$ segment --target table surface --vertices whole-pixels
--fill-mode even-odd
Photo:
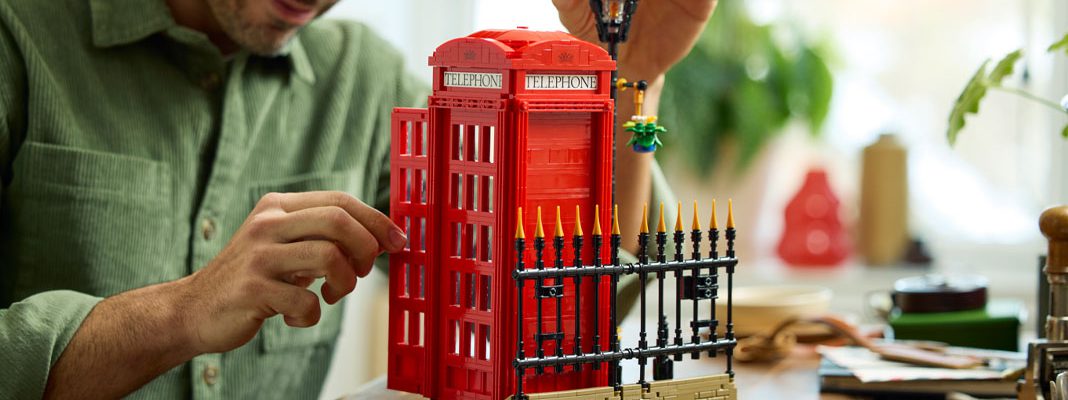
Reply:
[[[818,377],[816,372],[819,362],[819,355],[810,347],[798,347],[791,356],[775,363],[765,364],[753,364],[735,363],[735,377],[739,400],[792,399],[802,400],[809,399],[834,400],[851,398],[847,396],[819,393]],[[421,396],[386,389],[386,380],[384,376],[372,381],[354,393],[345,399],[421,399]],[[725,360],[721,357],[715,359],[685,360],[675,368],[678,378],[690,377],[722,373],[725,367]],[[624,382],[636,381],[638,369],[624,366]]]

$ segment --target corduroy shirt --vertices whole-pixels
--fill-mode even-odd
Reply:
[[[241,52],[225,58],[205,35],[176,24],[163,0],[0,0],[0,371],[0,398],[40,398],[49,372],[90,310],[105,296],[183,277],[203,267],[221,250],[263,194],[273,191],[343,190],[383,210],[388,203],[388,157],[390,113],[393,106],[413,106],[425,101],[423,84],[407,79],[400,55],[365,28],[352,22],[317,21],[304,28],[280,56],[262,57]],[[254,340],[230,353],[201,355],[155,379],[132,396],[159,399],[316,398],[329,367],[342,313],[341,306],[323,305],[322,322],[311,328],[290,328],[278,317],[269,319]],[[112,368],[139,368],[135,365],[116,365]]]

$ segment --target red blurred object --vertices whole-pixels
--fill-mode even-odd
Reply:
[[[613,101],[610,96],[611,74],[616,65],[604,49],[561,32],[518,30],[486,30],[441,44],[428,60],[433,69],[433,89],[428,109],[397,108],[393,111],[391,161],[391,219],[406,231],[410,246],[390,257],[388,387],[437,399],[503,399],[515,392],[517,376],[511,362],[517,353],[516,284],[511,275],[517,264],[513,247],[518,207],[524,207],[527,226],[533,226],[536,207],[572,209],[579,205],[590,222],[595,205],[601,205],[598,219],[608,222],[611,199]],[[608,385],[608,369],[570,368],[536,374],[533,367],[522,377],[526,392],[537,393]],[[570,349],[576,340],[573,327],[607,325],[607,320],[593,320],[594,296],[583,296],[578,316],[574,298],[563,299],[563,345]],[[536,354],[534,334],[538,321],[533,312],[523,316],[525,354]],[[608,280],[601,280],[600,315],[609,315]],[[524,309],[535,309],[534,285],[525,286]],[[593,293],[593,281],[584,281],[582,292]],[[581,347],[592,348],[593,338],[584,335]],[[590,263],[594,256],[587,246],[581,258]],[[534,251],[526,252],[525,264],[534,265]],[[572,232],[575,222],[564,222],[563,231]],[[568,293],[575,289],[570,279],[562,284]],[[600,348],[608,348],[608,336],[601,336]],[[544,349],[555,347],[554,341],[546,341]],[[563,254],[574,252],[568,243]]]
[[[787,264],[799,266],[833,266],[839,264],[849,256],[851,243],[839,217],[840,202],[832,191],[825,170],[814,168],[807,173],[805,181],[796,195],[791,200],[786,207],[784,230],[777,249],[779,255]]]

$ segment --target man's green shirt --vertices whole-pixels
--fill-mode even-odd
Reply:
[[[406,79],[401,57],[379,38],[355,23],[319,20],[306,27],[279,57],[262,57],[241,53],[224,58],[204,35],[176,24],[163,0],[0,0],[0,366],[0,398],[40,398],[50,370],[87,314],[101,298],[132,289],[181,278],[205,266],[220,251],[263,193],[340,189],[381,208],[388,203],[388,155],[391,107],[420,104],[423,86]],[[269,319],[255,339],[232,353],[201,355],[161,376],[134,394],[139,398],[310,398],[318,395],[330,363],[342,313],[340,306],[323,306],[322,321],[313,328],[288,328],[278,317]],[[139,368],[135,365],[116,365],[109,368]]]

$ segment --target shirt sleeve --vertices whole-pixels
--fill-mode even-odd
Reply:
[[[13,303],[0,292],[0,308],[0,324],[0,385],[0,398],[41,398],[49,372],[89,312],[102,299],[71,291],[50,291],[41,293]],[[13,18],[6,2],[0,2],[0,202],[3,202],[3,190],[11,181],[11,167],[25,133],[26,76],[23,59],[12,33],[20,29],[19,22]],[[4,266],[6,257],[0,249],[0,269]]]
[[[43,394],[49,373],[86,316],[101,299],[74,291],[50,291],[43,292],[12,304],[7,309],[0,309],[0,362],[5,372],[0,374],[0,392],[6,398],[40,398]]]

